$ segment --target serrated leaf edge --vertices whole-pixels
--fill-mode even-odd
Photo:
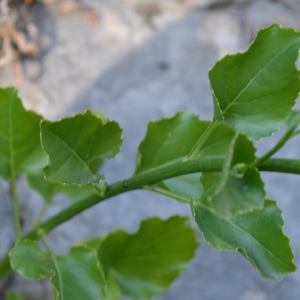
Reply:
[[[35,241],[28,239],[24,239],[26,240],[21,240],[16,242],[14,246],[8,253],[8,255],[10,259],[10,264],[13,270],[14,270],[18,273],[23,277],[28,279],[33,280],[30,276],[28,276],[22,271],[17,271],[13,264],[11,258],[13,250],[14,252],[14,247],[18,245],[18,243],[24,243],[30,242],[28,243],[34,244],[38,247],[43,254],[46,254],[46,252],[42,251],[40,248],[39,244]],[[37,281],[46,279],[50,279],[52,278],[54,274],[54,270],[51,270],[50,268],[49,272],[46,273],[40,276],[35,278],[34,280],[38,280]]]
[[[69,183],[58,181],[51,181],[47,180],[46,170],[51,164],[51,160],[50,156],[44,146],[43,141],[42,128],[43,124],[56,124],[62,122],[66,120],[70,120],[78,116],[83,116],[87,114],[98,119],[98,120],[102,122],[103,127],[110,123],[117,125],[119,129],[121,134],[120,134],[118,146],[114,154],[109,155],[105,158],[109,159],[113,158],[120,152],[123,141],[122,129],[120,125],[117,121],[107,119],[100,115],[96,114],[89,110],[84,110],[83,112],[74,114],[70,116],[61,118],[57,120],[53,121],[42,119],[41,120],[39,125],[40,129],[40,136],[41,146],[46,155],[48,160],[47,165],[43,169],[43,175],[46,182],[53,183],[58,183],[64,186],[78,186],[78,187],[87,185],[84,183],[80,184],[76,183]],[[99,181],[105,180],[104,175],[100,174],[95,175],[86,164],[84,160],[74,151],[72,149],[63,139],[59,138],[67,147],[79,160],[83,165],[86,170],[90,173],[91,177],[94,177],[94,180],[89,183],[98,187]]]
[[[245,247],[240,247],[224,248],[216,246],[211,242],[209,240],[204,232],[200,229],[206,242],[212,247],[220,251],[229,252],[237,251],[238,252],[242,252],[243,254],[251,264],[263,277],[274,280],[279,280],[283,278],[287,275],[295,271],[297,268],[295,261],[295,257],[291,243],[290,239],[288,238],[283,229],[284,225],[284,221],[282,217],[282,213],[279,207],[277,206],[276,201],[266,199],[265,201],[270,201],[274,203],[280,215],[280,221],[282,237],[286,240],[292,255],[291,260],[291,265],[295,268],[290,272],[283,272],[281,276],[279,274],[274,277],[267,276],[263,273],[260,270],[253,259],[249,256],[247,251]],[[224,221],[229,223],[235,227],[242,232],[243,232],[252,237],[252,236],[234,223],[229,219],[227,219],[217,214],[209,208],[202,204],[198,202],[191,205],[193,217],[194,216],[195,221],[196,219],[195,206],[201,206],[201,209],[207,210],[213,214],[218,218]],[[277,260],[281,263],[279,259],[275,256],[262,244],[253,237],[254,240],[259,244],[261,244],[264,249],[269,253]],[[246,214],[261,210],[262,209],[255,209],[244,214]]]
[[[218,110],[221,114],[221,119],[219,120],[224,120],[223,111],[220,106],[220,102],[214,91],[212,87],[210,75],[212,70],[220,63],[221,63],[223,59],[227,59],[237,57],[246,54],[249,50],[254,44],[258,36],[263,32],[271,28],[275,28],[276,27],[287,32],[299,33],[298,31],[293,28],[285,28],[282,26],[278,24],[274,23],[274,24],[267,26],[263,27],[257,32],[255,36],[251,41],[249,46],[246,50],[237,52],[233,54],[228,54],[223,57],[222,57],[209,69],[208,76],[210,84],[210,88],[212,92],[212,94],[215,100],[214,103],[218,108]],[[288,114],[285,119],[282,120],[282,124],[267,135],[270,137],[274,136],[280,129],[284,123],[288,120],[289,116]],[[294,65],[294,70],[295,70],[300,74],[299,70],[297,68],[296,63],[296,59]],[[257,141],[261,140],[265,138],[265,136],[257,138],[255,138]],[[294,104],[296,103],[296,99],[295,97]],[[281,50],[280,55],[282,52]],[[241,89],[244,90],[245,88]],[[242,131],[238,131],[241,132],[242,134]],[[277,54],[276,57],[278,56]]]

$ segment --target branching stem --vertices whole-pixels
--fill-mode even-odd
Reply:
[[[161,167],[154,168],[126,179],[117,182],[108,186],[102,196],[96,196],[81,200],[75,203],[58,213],[41,224],[24,236],[24,238],[33,239],[38,239],[58,226],[84,211],[85,210],[97,204],[115,196],[132,190],[147,188],[152,185],[166,179],[190,173],[205,172],[210,172],[221,171],[223,164],[223,159],[206,160],[195,160],[181,161],[168,164]],[[300,174],[300,160],[292,159],[281,159],[269,159],[268,161],[262,162],[257,166],[260,171],[265,171]],[[5,275],[10,269],[8,255],[0,264],[0,276]]]
[[[14,177],[11,181],[10,188],[11,198],[13,211],[14,217],[15,229],[16,235],[16,239],[20,239],[22,235],[20,211],[20,207],[19,207],[17,191],[16,179]]]
[[[67,208],[63,210],[40,225],[27,234],[26,237],[33,239],[39,238],[41,234],[45,234],[76,215],[89,208],[112,197],[132,190],[141,189],[146,186],[150,186],[163,180],[174,177],[186,174],[200,172],[210,172],[219,171],[222,169],[223,161],[222,159],[206,160],[192,160],[181,162],[171,163],[162,167],[155,168],[133,176],[127,179],[120,181],[108,186],[103,196],[93,197],[79,201]],[[286,159],[271,159],[258,165],[258,168],[262,171],[289,173],[300,174],[300,160]]]
[[[288,130],[272,148],[256,161],[258,165],[268,160],[283,147],[290,138],[294,135],[295,135],[295,131],[293,127],[292,129]]]

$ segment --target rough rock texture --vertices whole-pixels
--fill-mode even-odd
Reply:
[[[109,182],[124,177],[133,173],[136,149],[145,132],[148,121],[172,114],[179,110],[190,110],[200,114],[202,118],[210,118],[212,114],[212,101],[207,76],[207,72],[217,59],[227,53],[244,49],[260,27],[276,22],[289,26],[300,28],[298,1],[208,1],[195,0],[185,1],[158,1],[118,0],[111,1],[89,0],[90,5],[94,7],[99,17],[98,23],[90,23],[86,14],[77,12],[60,17],[56,9],[38,5],[34,9],[34,15],[39,25],[43,52],[39,61],[31,60],[24,61],[27,78],[20,88],[27,105],[51,119],[90,108],[119,121],[124,130],[124,144],[120,155],[103,168]],[[198,254],[183,277],[177,280],[166,294],[155,299],[218,300],[277,300],[281,299],[296,300],[300,295],[300,271],[280,282],[265,281],[238,253],[221,253],[207,246],[203,240]],[[109,231],[121,226],[134,231],[142,218],[153,215],[168,216],[175,214],[190,214],[189,208],[164,197],[147,192],[132,192],[97,206],[55,230],[51,235],[51,241],[59,254],[65,252],[70,244],[82,239]],[[279,199],[286,222],[285,230],[290,236],[299,265],[300,240],[298,197],[299,178],[295,176],[267,174],[268,190],[272,198]],[[13,240],[12,222],[9,216],[10,207],[5,197],[1,202],[0,213],[1,223],[0,236],[7,244],[1,242],[0,255],[4,253],[8,244]],[[23,214],[27,228],[42,202],[37,195],[28,191],[25,183],[21,182]],[[38,299],[46,299],[47,287],[33,285],[31,290],[21,281],[17,280],[16,286],[26,294],[28,299],[33,299],[31,293]],[[300,156],[299,140],[290,143],[290,147],[280,154],[291,157]],[[46,215],[51,215],[69,203],[60,195]],[[13,74],[0,69],[1,86],[12,82]],[[273,140],[271,139],[260,146],[260,151]]]

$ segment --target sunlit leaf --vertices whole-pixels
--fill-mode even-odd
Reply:
[[[0,176],[8,180],[13,178],[22,173],[26,173],[27,174],[43,167],[46,163],[46,156],[41,147],[40,142],[40,137],[39,124],[41,120],[40,116],[33,112],[25,110],[20,99],[18,97],[16,89],[12,88],[7,88],[5,89],[0,89]]]
[[[48,181],[58,182],[68,184],[75,184],[84,185],[90,183],[99,183],[104,177],[99,173],[99,169],[104,160],[114,157],[120,151],[121,141],[121,130],[119,126],[116,122],[104,120],[88,111],[84,113],[55,122],[43,121],[41,124],[42,145],[49,156],[50,163],[45,169],[45,174]]]
[[[300,33],[290,29],[283,29],[277,25],[273,25],[260,31],[248,51],[233,55],[228,55],[217,63],[209,73],[209,77],[214,97],[215,109],[215,118],[228,122],[236,128],[256,138],[268,136],[277,131],[290,114],[299,92],[299,73],[295,65],[297,59],[300,46]]]
[[[222,218],[212,212],[198,202],[193,203],[193,211],[195,219],[205,238],[211,245],[220,250],[238,250],[253,264],[264,277],[275,279],[279,279],[294,271],[295,269],[293,254],[288,239],[284,234],[282,230],[283,222],[280,211],[274,201],[266,200],[264,208],[240,215],[227,219]]]

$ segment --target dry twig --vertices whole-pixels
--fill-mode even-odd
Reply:
[[[29,15],[25,6],[34,4],[37,0],[0,0],[0,69],[8,65],[12,66],[15,72],[15,83],[18,87],[23,79],[23,70],[21,62],[21,57],[35,57],[39,52],[38,44],[31,40],[36,40],[38,33],[38,28],[34,23],[30,21]],[[95,10],[84,0],[40,0],[46,5],[54,4],[58,9],[61,14],[66,14],[77,11],[82,11],[88,15],[90,21],[93,23],[98,20],[98,16]],[[21,32],[16,26],[16,20],[19,18],[25,20],[24,24],[25,28],[23,28]]]
[[[39,51],[38,45],[33,42],[27,41],[25,34],[17,29],[15,23],[12,12],[8,0],[0,0],[0,40],[1,44],[0,55],[0,68],[10,64],[12,65],[15,71],[15,76],[16,85],[20,85],[23,79],[23,72],[22,65],[20,60],[21,56],[36,56]],[[25,0],[24,4],[31,4],[33,0]]]

